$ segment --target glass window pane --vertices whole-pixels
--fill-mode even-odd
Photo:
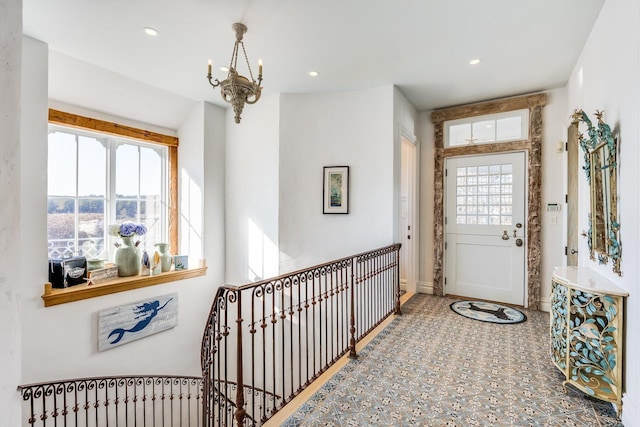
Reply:
[[[467,145],[471,138],[471,126],[468,122],[463,124],[449,126],[448,131],[448,142],[450,146],[459,145]]]
[[[141,171],[143,172],[140,176],[140,196],[147,196],[160,197],[162,190],[162,167],[161,158],[159,154],[156,150],[145,147],[141,147],[140,151],[141,163]]]
[[[95,196],[104,197],[106,193],[106,149],[102,142],[94,138],[80,136],[78,148],[79,157],[78,168],[78,196]]]
[[[76,142],[75,135],[61,132],[52,132],[48,138],[48,196],[76,196]]]
[[[56,258],[68,256],[72,256],[76,252],[75,247],[75,198],[66,198],[50,197],[48,200],[47,225],[48,250],[50,258]]]
[[[508,184],[512,182],[512,174],[505,174],[501,176],[501,182],[504,184]]]
[[[478,175],[487,175],[489,172],[489,167],[487,166],[478,166]]]
[[[147,227],[147,233],[143,236],[149,250],[154,243],[163,243],[162,222],[161,218],[162,208],[161,200],[158,196],[157,198],[149,198],[141,201],[140,206],[140,221]]]
[[[480,121],[473,123],[473,134],[474,143],[486,143],[495,141],[495,129],[494,120],[489,120],[487,121]]]
[[[473,166],[474,167],[468,167],[467,170],[467,174],[470,175],[477,175],[477,167]]]
[[[522,118],[519,116],[515,117],[510,117],[499,119],[497,121],[497,125],[496,140],[499,141],[516,140],[525,139],[522,134]]]
[[[456,172],[457,176],[465,176],[466,174],[466,168],[464,167],[458,167]]]
[[[459,224],[466,224],[466,217],[464,215],[460,215],[456,217],[456,223]]]
[[[104,199],[78,199],[78,234],[79,254],[91,258],[99,257],[104,248],[104,229],[105,203]]]
[[[116,150],[116,195],[119,197],[138,197],[139,171],[139,152],[137,146],[126,144],[122,144]]]
[[[119,223],[126,222],[124,221],[138,222],[138,202],[135,200],[116,200],[116,222]]]
[[[512,217],[510,216],[502,216],[501,219],[501,225],[512,225]]]

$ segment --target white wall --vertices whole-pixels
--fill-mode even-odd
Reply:
[[[2,142],[0,146],[0,222],[0,290],[0,377],[0,412],[7,425],[19,425],[21,400],[15,388],[21,380],[21,296],[22,270],[20,266],[23,244],[20,213],[21,193],[21,154],[20,150],[21,130],[21,103],[20,98],[22,46],[22,1],[0,0],[0,51],[2,55],[0,66],[0,129],[2,129]]]
[[[280,147],[280,200],[279,215],[281,272],[291,271],[391,244],[397,234],[394,201],[400,191],[399,172],[396,179],[394,167],[400,167],[399,146],[394,148],[393,99],[393,88],[389,86],[370,90],[300,95],[281,95]],[[349,214],[322,214],[323,166],[349,166]]]
[[[245,106],[241,124],[235,124],[232,110],[227,110],[226,131],[226,180],[225,184],[226,228],[226,278],[229,283],[240,285],[262,278],[272,277],[278,275],[278,239],[279,187],[278,180],[279,156],[279,95],[263,96],[258,104]]]
[[[567,92],[565,88],[552,90],[547,91],[547,103],[543,109],[542,169],[541,210],[541,242],[542,246],[541,255],[542,259],[541,272],[541,310],[550,312],[551,277],[554,267],[566,265],[566,258],[564,254],[564,248],[566,244],[566,216],[563,211],[557,212],[546,212],[547,203],[558,203],[566,212],[565,195],[567,191],[566,184],[566,168],[567,156],[564,150],[564,144],[567,140],[567,128],[570,123],[570,115],[566,113],[567,109]],[[561,152],[557,145],[561,143]]]
[[[629,292],[626,307],[625,342],[626,347],[624,364],[626,393],[623,398],[624,411],[622,420],[626,427],[640,426],[640,365],[638,361],[640,354],[640,290],[638,268],[640,257],[638,245],[640,240],[639,203],[640,173],[638,167],[640,160],[640,63],[640,4],[635,0],[606,1],[603,7],[569,81],[567,88],[569,95],[567,114],[577,108],[582,108],[593,119],[596,110],[605,110],[604,119],[617,134],[619,146],[618,205],[622,251],[622,278],[612,273],[610,265],[602,266],[588,259],[588,249],[585,239],[579,240],[579,265],[588,265]],[[579,211],[580,230],[586,229],[589,207],[588,190],[585,175],[581,173]]]
[[[34,251],[30,251],[21,269],[22,315],[22,383],[87,376],[129,374],[200,374],[200,345],[204,325],[217,285],[224,280],[222,251],[224,234],[219,231],[223,229],[223,206],[219,205],[212,213],[198,207],[198,212],[185,218],[201,233],[197,236],[199,252],[221,257],[208,260],[210,266],[206,276],[45,308],[40,297],[47,279],[46,198],[46,181],[42,174],[46,173],[47,107],[46,71],[47,47],[41,43],[25,39],[23,78],[30,83],[24,87],[22,98],[23,123],[30,128],[25,130],[21,150],[29,152],[29,168],[22,168],[22,180],[30,185],[19,192],[22,207],[30,210],[22,215],[29,220],[28,228],[23,226],[24,239]],[[191,111],[179,130],[181,155],[178,167],[189,175],[191,189],[201,194],[210,193],[223,194],[224,189],[222,152],[224,144],[224,132],[218,131],[224,124],[224,112],[208,106],[200,105]],[[179,312],[178,325],[173,329],[103,352],[97,352],[97,313],[105,309],[173,292],[179,293]],[[118,111],[93,112],[96,118],[114,117]],[[127,120],[132,124],[144,128],[155,127]],[[17,380],[12,377],[10,386],[15,389]],[[109,83],[117,87],[119,83],[116,77]],[[3,249],[3,255],[13,253]],[[205,166],[213,169],[205,173]],[[82,109],[92,108],[86,105]]]

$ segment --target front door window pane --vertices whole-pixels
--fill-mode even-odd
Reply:
[[[477,167],[458,167],[456,171],[456,224],[503,225],[512,225],[512,184],[513,177],[511,164],[484,165]],[[476,175],[480,173],[486,173],[490,175]],[[486,181],[495,185],[486,185]]]
[[[496,140],[499,141],[515,140],[522,139],[526,139],[526,137],[522,135],[522,117],[518,116],[510,117],[497,120],[497,125]]]
[[[449,136],[449,145],[453,146],[460,145],[464,145],[468,144],[471,138],[471,126],[468,122],[464,124],[456,125],[452,125],[448,128]]]
[[[473,143],[486,143],[495,141],[495,120],[490,120],[488,121],[482,121],[474,122],[472,127],[473,133]]]

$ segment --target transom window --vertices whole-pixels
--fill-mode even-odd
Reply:
[[[528,110],[524,109],[507,112],[448,121],[444,122],[445,142],[445,146],[457,146],[473,144],[481,144],[522,140],[527,139],[528,131]]]
[[[513,164],[498,164],[463,167],[456,168],[456,223],[474,225],[512,225],[513,189]]]
[[[48,206],[47,213],[48,251],[50,259],[78,255],[93,258],[109,259],[109,250],[114,246],[107,235],[107,225],[129,221],[145,224],[148,232],[140,238],[142,248],[153,249],[153,244],[168,241],[168,147],[160,145],[57,125],[50,125],[48,144]]]

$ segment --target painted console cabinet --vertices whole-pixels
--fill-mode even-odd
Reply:
[[[622,378],[624,299],[628,293],[610,281],[592,270],[582,267],[559,267],[553,271],[550,319],[551,358],[566,378],[562,385],[570,384],[594,398],[614,403],[620,417],[622,409]]]

